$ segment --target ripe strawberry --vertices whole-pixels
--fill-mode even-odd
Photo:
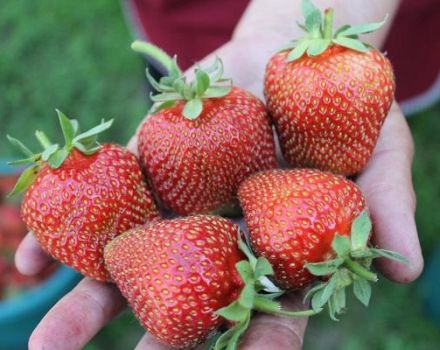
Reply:
[[[272,129],[264,104],[259,99],[243,89],[227,85],[229,80],[222,78],[223,66],[218,58],[213,66],[205,70],[198,67],[195,71],[196,81],[187,84],[183,74],[171,58],[167,58],[164,63],[169,69],[169,75],[157,82],[146,72],[152,86],[161,93],[153,97],[154,105],[152,111],[140,129],[138,147],[141,160],[154,190],[160,201],[168,208],[179,214],[189,214],[215,212],[231,212],[236,203],[236,193],[239,183],[251,174],[257,171],[276,167],[276,161]],[[147,44],[137,42],[132,46],[137,50],[154,56],[158,49]]]
[[[23,172],[11,194],[16,194],[27,189],[21,208],[22,217],[27,226],[35,235],[44,250],[56,259],[74,268],[85,275],[103,281],[108,280],[109,276],[104,266],[103,253],[104,246],[117,235],[135,226],[158,217],[158,212],[148,189],[143,179],[140,167],[135,156],[120,146],[108,144],[101,146],[96,143],[96,136],[111,126],[112,121],[102,123],[93,129],[78,135],[78,124],[76,120],[70,120],[62,113],[57,110],[66,143],[61,149],[57,144],[51,144],[43,132],[37,131],[36,136],[44,148],[42,153],[34,154],[19,141],[10,137],[8,138],[23,150],[29,158],[14,163],[31,163],[32,165]]]
[[[276,280],[281,287],[287,289],[295,289],[302,288],[316,280],[318,276],[332,276],[328,282],[319,284],[312,302],[313,308],[320,308],[328,301],[332,318],[345,307],[345,296],[343,289],[354,281],[355,295],[367,305],[369,296],[365,298],[369,288],[368,281],[377,281],[377,276],[368,270],[372,257],[383,256],[403,262],[404,258],[395,253],[367,247],[371,229],[364,197],[359,188],[352,182],[340,176],[309,169],[298,170],[278,170],[262,172],[252,176],[243,182],[239,188],[238,195],[249,231],[249,238],[256,255],[266,257],[274,268]],[[358,295],[359,289],[365,292],[360,298]],[[324,288],[328,289],[322,298]]]
[[[371,156],[378,139],[380,131],[394,98],[395,85],[392,67],[388,59],[381,53],[358,40],[358,35],[378,29],[384,22],[355,26],[343,26],[333,35],[332,31],[333,9],[326,10],[323,23],[320,11],[307,0],[303,0],[303,11],[306,19],[303,28],[307,33],[304,38],[295,41],[286,49],[274,55],[267,63],[264,86],[264,91],[268,108],[276,127],[284,157],[291,166],[312,167],[347,175],[352,175],[362,170]]]
[[[234,326],[218,339],[216,349],[232,348],[249,324],[252,309],[291,316],[313,315],[314,311],[292,312],[281,310],[279,304],[266,298],[278,295],[280,291],[269,282],[266,276],[274,273],[265,258],[257,259],[251,255],[242,241],[237,244],[237,238],[240,234],[239,227],[222,217],[198,215],[157,222],[133,229],[111,241],[106,247],[104,253],[106,266],[111,276],[133,309],[135,314],[145,328],[154,336],[163,342],[177,348],[193,347],[206,340],[208,336],[228,320],[234,322]],[[249,256],[249,263],[245,258],[239,247]],[[269,291],[269,294],[258,293],[262,290]]]

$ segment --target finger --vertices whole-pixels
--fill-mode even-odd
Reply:
[[[124,299],[114,285],[101,283],[85,277],[72,291],[65,296],[46,314],[32,334],[29,340],[29,350],[73,350],[82,349],[103,326],[123,309],[125,305]]]
[[[240,344],[240,350],[255,350],[280,349],[300,350],[302,346],[304,334],[307,323],[307,317],[301,317],[295,318],[275,316],[264,314],[258,314],[252,321],[250,327],[244,336]],[[295,294],[285,298],[283,301],[283,308],[290,310],[301,310],[305,309],[301,296]]]
[[[40,246],[33,233],[29,232],[22,241],[16,251],[15,256],[15,264],[18,270],[21,274],[31,276],[36,274],[40,272],[49,265],[53,260],[50,256],[45,253]]]
[[[420,274],[423,268],[423,260],[414,217],[416,201],[412,183],[411,169],[414,150],[411,134],[405,119],[398,106],[394,104],[385,122],[377,145],[374,153],[366,168],[358,179],[358,183],[364,191],[371,214],[374,227],[373,241],[381,248],[395,251],[406,257],[410,261],[408,266],[393,261],[382,259],[377,264],[386,277],[398,282],[406,283],[416,279]]]

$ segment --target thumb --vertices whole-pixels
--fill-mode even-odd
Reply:
[[[282,349],[300,350],[302,346],[304,334],[307,323],[307,317],[294,317],[296,318],[276,316],[264,314],[258,314],[252,319],[250,327],[244,336],[240,344],[240,350],[253,350]],[[300,294],[293,294],[284,298],[282,303],[284,308],[288,310],[301,310],[307,308],[302,302],[302,298]]]

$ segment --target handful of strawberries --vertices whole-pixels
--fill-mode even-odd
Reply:
[[[19,141],[9,137],[27,156],[16,164],[29,164],[11,194],[26,191],[21,210],[23,220],[48,254],[92,278],[116,283],[144,327],[161,341],[176,348],[193,347],[208,340],[212,349],[236,349],[255,311],[294,317],[315,315],[326,306],[333,320],[346,309],[346,288],[352,286],[355,297],[368,306],[371,293],[370,282],[377,282],[377,275],[369,269],[374,258],[383,257],[405,263],[406,259],[397,253],[376,248],[370,242],[372,226],[364,196],[359,188],[344,176],[355,175],[363,169],[371,156],[394,97],[395,84],[391,64],[382,53],[359,40],[358,36],[378,29],[383,23],[341,27],[333,34],[333,9],[326,10],[324,15],[307,0],[303,0],[305,36],[274,55],[267,64],[264,88],[267,106],[256,97],[224,78],[222,62],[218,58],[210,68],[195,68],[193,81],[188,81],[174,59],[149,43],[134,42],[133,49],[153,57],[166,67],[169,73],[156,82],[147,71],[147,78],[158,93],[151,97],[154,105],[138,132],[138,159],[121,146],[97,143],[97,135],[111,126],[111,120],[81,133],[78,122],[57,111],[65,142],[64,146],[52,143],[43,132],[37,131],[36,136],[44,150],[34,154]],[[291,311],[282,308],[277,298],[287,292],[306,288],[311,301],[311,310]],[[278,170],[272,124],[276,130],[285,160],[294,169]],[[241,210],[248,229],[247,235],[232,221],[217,215],[237,216]],[[161,219],[159,209],[181,215],[171,219]]]

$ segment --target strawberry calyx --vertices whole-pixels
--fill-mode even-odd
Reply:
[[[305,19],[304,24],[298,24],[301,29],[306,33],[302,38],[292,41],[281,50],[291,49],[287,59],[289,62],[297,60],[305,54],[312,57],[321,55],[326,49],[332,45],[339,45],[363,53],[368,52],[372,46],[360,40],[358,35],[370,33],[377,30],[383,26],[387,19],[387,15],[382,22],[371,23],[359,25],[343,25],[333,33],[333,21],[334,11],[332,8],[324,10],[324,17],[320,10],[313,5],[309,0],[302,0],[302,12]]]
[[[177,100],[186,101],[182,113],[186,119],[193,120],[199,117],[203,110],[203,100],[210,98],[218,98],[226,96],[232,90],[232,80],[223,77],[223,64],[221,59],[217,57],[211,66],[203,69],[199,65],[195,68],[194,73],[195,79],[189,82],[177,64],[176,55],[173,59],[161,49],[149,43],[139,41],[135,41],[131,46],[133,50],[148,56],[159,62],[168,71],[168,75],[164,76],[157,81],[152,77],[147,67],[146,72],[147,79],[151,85],[159,94],[150,95],[151,100],[155,102],[148,113],[153,114],[163,109],[172,107]]]
[[[52,143],[44,132],[39,130],[35,131],[35,136],[42,147],[43,151],[39,153],[33,153],[30,149],[17,139],[7,135],[8,140],[22,152],[26,158],[10,162],[9,165],[31,165],[22,172],[14,187],[8,196],[13,196],[23,192],[32,184],[42,166],[46,164],[55,169],[60,167],[74,148],[86,155],[90,155],[98,151],[101,146],[97,141],[97,135],[111,127],[113,120],[106,121],[102,120],[100,124],[83,133],[79,133],[79,124],[77,120],[68,118],[63,112],[56,110],[61,127],[65,142],[65,146],[61,146],[56,143]]]
[[[364,305],[368,306],[371,295],[371,282],[377,282],[378,278],[376,274],[370,270],[373,259],[381,257],[393,260],[407,265],[409,260],[397,253],[392,251],[370,247],[368,243],[372,228],[372,224],[367,211],[365,210],[352,222],[350,237],[336,234],[332,242],[332,248],[336,255],[335,259],[314,263],[309,263],[305,265],[309,272],[316,276],[329,278],[324,282],[320,282],[308,291],[304,299],[311,297],[311,305],[314,310],[320,310],[327,305],[330,316],[333,320],[338,320],[337,315],[343,313],[346,308],[346,288],[352,285],[355,297]]]
[[[279,288],[269,279],[275,274],[269,261],[263,257],[256,258],[248,246],[241,238],[240,232],[238,235],[238,243],[239,247],[247,257],[247,260],[242,260],[235,265],[238,272],[244,283],[244,286],[237,300],[233,301],[231,304],[216,311],[217,314],[234,323],[234,326],[229,329],[222,334],[218,334],[215,340],[210,342],[209,349],[219,350],[226,349],[236,349],[240,338],[248,328],[253,310],[271,314],[292,317],[305,317],[314,315],[320,312],[321,308],[299,311],[284,310],[279,302],[275,300],[285,293]]]

